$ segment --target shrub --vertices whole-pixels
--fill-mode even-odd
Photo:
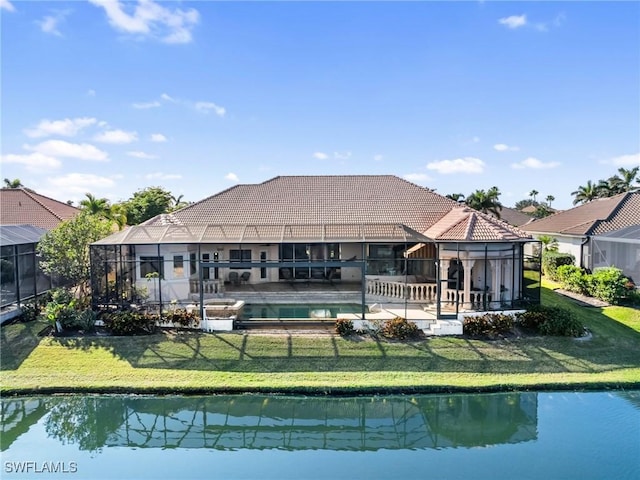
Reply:
[[[102,314],[102,319],[106,328],[114,335],[123,335],[152,334],[156,329],[156,322],[159,318],[155,315],[133,311],[126,311],[125,310]]]
[[[516,315],[516,321],[521,327],[539,332],[544,335],[559,336],[580,336],[584,333],[584,328],[582,324],[571,310],[565,308],[539,305],[535,305],[530,307],[527,311]]]
[[[629,292],[627,285],[629,281],[622,273],[622,270],[614,267],[603,267],[596,268],[590,277],[589,294],[604,301],[615,304],[619,303]]]
[[[29,322],[37,320],[41,313],[41,307],[38,302],[34,301],[29,301],[31,302],[26,303],[21,306],[21,313],[20,320],[23,322]]]
[[[68,290],[62,288],[51,291],[51,299],[44,308],[42,313],[45,319],[57,330],[58,323],[64,329],[73,329],[75,324],[75,318],[77,314],[75,302],[72,293]]]
[[[543,274],[552,280],[557,281],[557,268],[562,265],[570,265],[574,264],[575,258],[573,255],[566,253],[562,253],[554,251],[547,251],[543,253],[542,265],[543,267]]]
[[[419,331],[417,325],[402,318],[397,317],[395,319],[384,322],[381,331],[382,335],[388,338],[398,339],[402,340],[414,338],[418,337]]]
[[[176,309],[165,313],[164,318],[166,320],[185,327],[192,326],[200,317],[194,312],[189,312],[184,309]]]
[[[335,329],[336,333],[343,337],[351,335],[355,332],[354,327],[352,320],[348,319],[336,319]]]
[[[475,316],[466,316],[463,320],[463,333],[467,335],[476,336],[484,336],[504,334],[512,330],[514,323],[512,315],[487,313],[487,314]]]
[[[588,293],[590,282],[590,276],[585,273],[581,268],[574,265],[560,265],[556,270],[556,277],[563,287],[570,291],[582,294]]]

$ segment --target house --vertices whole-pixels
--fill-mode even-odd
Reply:
[[[554,237],[558,241],[559,251],[572,254],[575,258],[578,266],[592,270],[600,266],[615,266],[622,269],[625,275],[640,279],[640,215],[640,191],[621,193],[607,198],[597,199],[581,205],[532,222],[520,227],[537,238],[543,235]]]
[[[0,303],[0,324],[20,314],[19,304],[48,290],[52,287],[52,280],[41,271],[36,254],[36,247],[42,236],[62,222],[71,218],[78,213],[79,209],[24,188],[11,189],[3,188],[0,192],[0,245],[1,251],[0,264],[1,268]]]
[[[515,209],[508,207],[502,206],[499,211],[499,219],[500,219],[511,225],[518,227],[530,222],[534,219],[531,215]],[[489,213],[494,216],[496,215]]]
[[[382,302],[431,309],[437,318],[457,318],[460,312],[494,310],[515,307],[539,297],[539,272],[525,272],[523,246],[534,239],[521,230],[398,177],[387,175],[345,176],[278,176],[262,183],[237,185],[170,214],[159,215],[141,225],[128,228],[92,244],[92,284],[95,304],[106,305],[135,300],[138,291],[148,290],[148,298],[164,306],[174,299],[180,303],[197,301],[201,307],[207,298],[228,298],[248,289],[257,297],[266,286],[317,285],[329,288],[337,284],[358,286],[360,303]]]

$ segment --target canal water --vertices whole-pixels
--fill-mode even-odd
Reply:
[[[640,391],[568,392],[384,396],[364,397],[303,397],[248,395],[224,396],[69,396],[9,398],[0,399],[2,427],[1,449],[3,479],[46,478],[107,479],[376,479],[582,479],[640,479]]]

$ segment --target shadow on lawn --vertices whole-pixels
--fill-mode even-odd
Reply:
[[[21,322],[3,325],[0,329],[0,370],[16,370],[38,345],[42,338],[39,334],[47,327],[46,323],[35,321],[30,322]]]

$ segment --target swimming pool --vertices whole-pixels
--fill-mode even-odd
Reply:
[[[290,319],[294,318],[307,319],[337,318],[337,314],[342,313],[361,313],[362,309],[361,304],[246,304],[241,314],[240,318],[244,320],[253,319]],[[365,307],[365,313],[369,310]]]

